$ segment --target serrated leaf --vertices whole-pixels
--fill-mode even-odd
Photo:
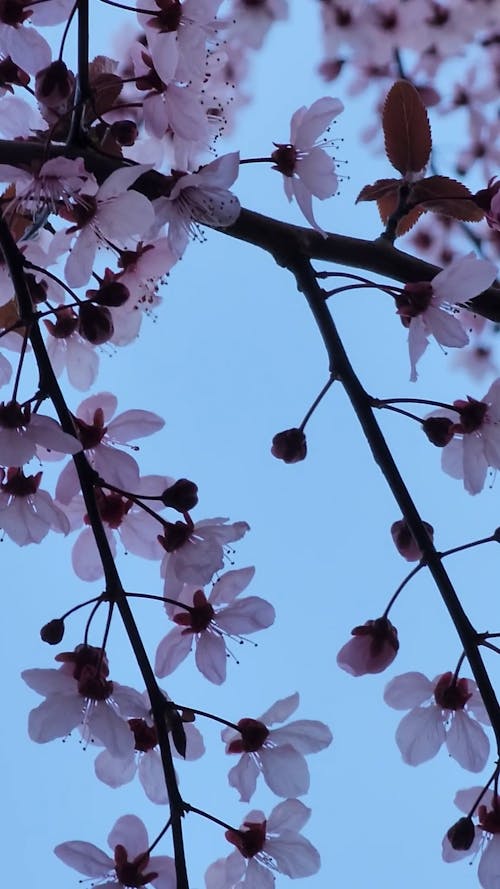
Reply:
[[[399,80],[391,88],[385,100],[382,117],[386,154],[391,164],[404,176],[409,173],[421,171],[429,161],[432,145],[431,130],[426,110],[418,92],[412,84],[405,80]]]
[[[388,193],[377,200],[377,205],[381,220],[385,226],[390,216],[397,210],[399,198],[397,191],[396,193]],[[425,211],[422,207],[413,208],[400,219],[397,224],[395,233],[398,237],[404,235],[413,227],[420,217]]]
[[[420,180],[414,184],[411,190],[410,200],[412,204],[418,204],[427,210],[449,216],[459,220],[471,222],[480,221],[484,215],[483,211],[474,200],[474,196],[463,183],[445,176],[436,175]]]
[[[397,195],[401,181],[394,178],[378,179],[371,185],[367,185],[362,188],[357,197],[355,203],[366,201],[378,200],[386,195],[393,193]]]

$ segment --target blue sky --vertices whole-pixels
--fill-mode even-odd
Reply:
[[[194,243],[172,273],[155,318],[144,321],[138,341],[124,351],[103,349],[99,381],[92,391],[116,391],[120,410],[142,406],[165,416],[165,430],[140,444],[141,470],[193,478],[201,489],[196,519],[220,515],[248,521],[253,531],[236,547],[235,567],[254,564],[258,572],[248,592],[268,598],[278,610],[275,626],[234,650],[239,662],[229,662],[227,684],[217,689],[195,672],[192,659],[161,684],[172,698],[233,719],[261,714],[275,699],[300,691],[300,717],[327,721],[335,739],[329,750],[310,758],[311,792],[304,800],[313,814],[304,832],[320,850],[324,868],[302,884],[310,889],[338,883],[359,889],[368,883],[375,889],[411,889],[452,879],[456,889],[475,884],[475,871],[466,864],[444,865],[439,858],[442,833],[456,817],[453,794],[482,780],[461,770],[445,753],[416,770],[402,764],[393,736],[400,716],[381,701],[386,680],[414,669],[432,677],[454,667],[461,652],[437,592],[423,571],[407,589],[391,616],[400,631],[401,653],[386,675],[355,680],[337,669],[334,657],[354,626],[379,615],[408,568],[393,548],[388,529],[399,515],[340,386],[334,385],[308,426],[309,454],[306,462],[288,467],[272,458],[268,449],[274,432],[297,424],[326,380],[327,358],[305,303],[288,274],[255,248],[210,231],[204,244]],[[163,810],[150,804],[136,784],[113,791],[93,779],[93,750],[84,750],[76,737],[42,746],[31,744],[26,733],[27,712],[40,701],[18,677],[24,667],[51,666],[53,651],[39,641],[38,630],[47,620],[100,590],[99,584],[84,584],[71,573],[70,540],[55,535],[38,547],[20,550],[7,539],[2,543],[5,608],[2,630],[6,694],[3,739],[5,836],[4,879],[67,889],[80,879],[52,856],[52,847],[67,839],[86,839],[106,849],[106,835],[118,816],[134,812],[146,822],[150,836],[163,825]],[[447,400],[486,393],[490,379],[475,385],[434,344],[421,362],[419,382],[410,387],[406,335],[388,298],[375,290],[337,296],[332,310],[354,365],[370,392],[381,397],[414,395]],[[319,29],[314,5],[305,17],[294,2],[290,22],[276,27],[253,69],[250,86],[254,97],[226,149],[240,148],[243,157],[267,153],[273,141],[287,141],[290,113],[329,92],[314,74]],[[423,517],[435,526],[438,546],[443,549],[491,533],[499,522],[497,480],[474,499],[440,470],[440,456],[411,421],[391,415],[379,418]],[[353,205],[361,186],[389,170],[357,138],[368,112],[366,100],[344,98],[346,108],[334,130],[344,140],[337,154],[348,162],[340,195],[318,208],[317,219],[328,230],[370,238],[380,233],[374,207]],[[250,808],[271,809],[278,800],[261,787],[249,806],[241,805],[226,780],[229,767],[217,729],[200,721],[208,752],[198,763],[177,765],[186,800],[237,826]],[[450,559],[448,567],[464,604],[479,629],[497,630],[492,605],[497,595],[498,551],[494,544]],[[235,189],[245,207],[303,224],[295,207],[286,204],[279,175],[261,165],[244,168]],[[212,860],[231,851],[219,829],[192,816],[186,822],[186,842],[193,887],[202,887],[204,870]],[[120,554],[119,566],[128,589],[161,593],[157,565]],[[112,678],[142,688],[118,620],[108,647]],[[152,654],[168,627],[160,606],[148,603],[133,608]],[[69,648],[81,641],[84,617],[74,617],[62,647]],[[95,52],[105,52],[104,35],[114,14],[95,30]],[[67,387],[68,404],[75,409],[82,397]],[[492,676],[496,680],[499,666],[491,659]]]

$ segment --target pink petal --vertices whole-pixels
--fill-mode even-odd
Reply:
[[[73,676],[60,669],[48,668],[36,668],[24,670],[20,675],[29,687],[40,694],[46,696],[53,694],[76,694],[77,684]]]
[[[451,756],[464,768],[473,772],[479,772],[483,770],[488,760],[490,751],[489,741],[482,727],[463,710],[453,713],[451,724],[446,737],[446,745]]]
[[[109,872],[114,870],[114,861],[100,849],[90,843],[79,841],[68,841],[55,847],[54,852],[56,856],[66,864],[76,870],[80,873],[93,878],[100,878],[104,876]]]
[[[320,856],[316,848],[304,837],[292,831],[285,831],[277,838],[266,841],[265,851],[275,859],[279,871],[292,878],[306,877],[315,874],[321,866]]]
[[[104,701],[94,702],[87,723],[89,739],[91,741],[94,731],[97,737],[114,756],[121,757],[129,756],[134,747],[134,737],[129,727],[128,722],[118,715],[111,706]]]
[[[428,326],[436,340],[443,346],[458,348],[462,348],[469,343],[469,338],[458,318],[446,311],[430,306],[425,315]]]
[[[260,755],[263,773],[266,782],[272,791],[279,796],[294,798],[308,792],[310,781],[309,770],[303,755],[289,745],[262,749]]]
[[[445,730],[440,711],[435,704],[424,708],[418,707],[410,711],[401,721],[396,732],[396,741],[404,761],[410,765],[416,766],[434,757],[438,752],[445,739]]]
[[[108,424],[108,434],[112,440],[121,443],[127,443],[132,440],[151,435],[163,428],[166,422],[158,415],[152,412],[143,410],[130,410],[122,413],[116,417],[113,421]]]
[[[483,889],[498,889],[500,882],[500,835],[494,835],[487,843],[481,856],[478,869],[478,875],[479,881]]]
[[[297,799],[288,799],[276,805],[270,814],[267,823],[268,833],[280,833],[285,830],[292,831],[300,831],[307,822],[311,814],[311,809]]]
[[[148,164],[135,164],[128,166],[124,166],[110,174],[100,187],[97,194],[98,202],[106,201],[114,197],[119,197],[142,175],[152,169],[152,165]]]
[[[456,258],[432,279],[433,291],[438,297],[444,299],[451,304],[465,302],[474,296],[480,293],[491,285],[497,276],[497,270],[493,262],[476,258],[475,254],[471,253],[465,256]]]
[[[120,758],[111,755],[108,749],[104,749],[97,757],[94,764],[94,767],[97,778],[112,788],[116,788],[130,782],[136,774],[136,767],[134,751],[132,751],[128,757]]]
[[[157,751],[151,750],[141,755],[138,767],[138,775],[141,783],[147,796],[153,803],[162,805],[168,803],[168,793],[167,795],[164,773],[161,758]]]
[[[254,566],[245,568],[227,571],[216,581],[210,594],[209,600],[212,605],[220,604],[224,603],[229,604],[246,588],[254,577],[255,571]]]
[[[434,684],[423,674],[419,672],[409,672],[404,674],[397,676],[388,683],[384,692],[384,700],[391,708],[404,710],[416,707],[432,697],[434,690]]]
[[[324,200],[332,196],[336,193],[338,186],[338,180],[335,170],[335,164],[332,158],[321,148],[313,148],[308,154],[297,162],[296,173],[310,192],[319,199]]]
[[[270,626],[275,621],[275,611],[272,605],[259,597],[247,597],[225,608],[218,613],[215,620],[218,627],[228,634],[248,634]]]
[[[196,665],[200,671],[207,679],[215,684],[220,685],[225,681],[226,675],[226,648],[223,638],[217,634],[209,632],[204,632],[197,642],[195,656]]]
[[[342,112],[344,106],[340,100],[332,97],[324,97],[315,101],[306,111],[301,117],[300,123],[295,126],[295,133],[292,141],[296,148],[301,149],[305,149],[310,148],[327,128],[335,117]]]
[[[122,845],[126,848],[129,860],[146,851],[149,845],[148,834],[145,826],[141,819],[134,815],[125,815],[118,819],[109,834],[107,840],[110,847],[113,851],[116,845]]]
[[[175,627],[159,644],[156,654],[154,671],[157,676],[161,678],[172,673],[177,667],[187,656],[191,650],[193,639],[192,633],[183,634],[181,627]]]
[[[238,762],[228,773],[228,780],[230,785],[238,790],[241,802],[249,802],[255,791],[257,779],[259,775],[259,770],[256,760],[245,752],[240,758]]]
[[[302,754],[307,754],[321,751],[331,744],[333,737],[329,727],[319,721],[307,720],[296,720],[280,728],[271,730],[270,735],[270,740],[279,746],[287,743]]]
[[[277,701],[259,718],[266,726],[270,726],[276,723],[282,723],[292,715],[298,707],[300,698],[297,692],[283,699]]]
[[[463,476],[465,489],[471,494],[476,494],[480,492],[484,486],[487,474],[488,466],[486,459],[484,455],[483,444],[481,438],[473,433],[464,435],[463,442]]]
[[[74,454],[82,450],[82,446],[79,440],[75,436],[65,433],[57,422],[49,417],[37,414],[32,414],[30,421],[29,428],[33,430],[34,437],[37,442],[48,449],[52,449],[61,453]]]
[[[82,721],[84,701],[76,694],[70,695],[51,695],[36,708],[30,712],[28,720],[28,733],[31,739],[38,743],[46,743],[57,738],[65,737]]]

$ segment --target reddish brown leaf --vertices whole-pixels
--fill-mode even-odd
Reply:
[[[19,316],[14,298],[13,298],[0,308],[0,328],[2,329],[9,328],[19,320]],[[22,334],[22,329],[16,329],[16,332]]]
[[[356,199],[356,203],[363,201],[371,201],[376,200],[394,192],[397,196],[401,180],[393,178],[376,180],[372,185],[367,185],[362,188]]]
[[[432,146],[431,132],[426,110],[417,90],[407,80],[399,80],[392,86],[385,100],[382,117],[382,122],[384,133],[386,154],[390,162],[403,176],[412,172],[418,172],[424,168],[429,159]]]
[[[399,198],[398,193],[388,193],[377,200],[377,205],[380,217],[384,225],[386,225],[390,217],[397,209]],[[399,220],[396,227],[396,236],[401,236],[407,233],[415,224],[420,216],[425,210],[421,207],[417,207],[412,209]]]
[[[483,211],[474,200],[474,197],[469,190],[463,183],[445,176],[432,176],[418,181],[412,187],[410,198],[412,204],[418,204],[427,210],[449,216],[459,220],[471,222],[480,221],[484,215]]]

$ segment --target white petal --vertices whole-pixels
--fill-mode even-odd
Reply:
[[[307,720],[296,720],[280,728],[271,730],[270,736],[270,740],[279,746],[285,744],[289,744],[302,754],[307,754],[320,751],[326,748],[333,740],[332,734],[329,728],[323,723],[319,721]]]
[[[145,826],[141,819],[134,815],[125,815],[118,819],[109,834],[107,840],[111,849],[114,849],[118,844],[122,845],[126,848],[129,860],[134,857],[147,850],[149,843],[147,831]]]
[[[283,722],[293,714],[297,708],[300,700],[298,692],[297,692],[283,699],[276,701],[259,719],[267,726]]]
[[[112,788],[116,788],[130,782],[133,778],[136,772],[136,766],[134,752],[131,751],[128,757],[120,758],[111,755],[108,749],[104,749],[97,757],[94,764],[95,772],[98,779]]]
[[[463,476],[465,489],[471,494],[476,494],[480,492],[484,486],[487,474],[488,465],[484,454],[483,443],[480,437],[473,433],[464,435],[463,442]]]
[[[304,756],[289,745],[279,747],[265,748],[260,751],[263,772],[266,782],[272,791],[279,796],[290,798],[295,798],[308,792],[310,781],[309,771]]]
[[[500,835],[496,834],[487,843],[480,860],[478,870],[478,875],[479,881],[483,889],[500,889]]]
[[[310,817],[311,811],[305,804],[296,799],[287,799],[274,807],[267,821],[268,833],[280,833],[285,830],[292,831],[299,831],[306,823]]]
[[[240,758],[238,762],[228,773],[228,780],[230,785],[238,790],[241,802],[249,802],[255,791],[257,779],[259,774],[259,769],[255,759],[245,752]]]
[[[226,649],[224,641],[222,637],[216,634],[205,631],[197,641],[195,656],[196,664],[201,673],[210,681],[218,685],[222,684],[225,680],[226,676]]]
[[[81,722],[84,702],[78,694],[71,695],[51,695],[36,708],[30,712],[28,720],[28,734],[32,740],[38,743],[46,743],[57,738],[64,738]]]
[[[209,600],[212,605],[222,603],[229,604],[246,588],[253,578],[255,571],[254,566],[245,568],[227,571],[216,581],[210,594]]]
[[[283,831],[278,838],[266,841],[264,850],[275,859],[279,871],[292,878],[306,877],[316,873],[320,869],[321,861],[317,849],[304,837],[292,831]]]
[[[452,304],[465,301],[480,293],[491,285],[497,276],[497,270],[493,263],[487,260],[478,259],[471,253],[465,256],[456,258],[432,280],[433,291],[439,297]]]
[[[93,731],[114,757],[127,757],[134,748],[134,737],[127,722],[115,712],[113,708],[104,701],[99,701],[94,704],[88,719],[88,728],[91,736]]]
[[[168,803],[168,795],[166,789],[165,778],[161,759],[159,754],[154,749],[141,755],[138,768],[138,775],[145,792],[148,797],[153,803],[162,805]]]
[[[154,670],[156,675],[161,678],[173,672],[176,668],[187,656],[191,650],[194,636],[190,633],[183,634],[181,627],[176,627],[160,641],[156,654]]]
[[[224,608],[218,612],[215,619],[216,625],[228,634],[249,634],[270,626],[275,621],[275,611],[272,605],[259,597],[247,597]]]
[[[158,431],[164,427],[165,421],[158,415],[152,412],[143,410],[130,410],[124,412],[117,417],[112,422],[108,424],[108,435],[115,441],[119,443],[127,443],[134,439],[148,436]]]

